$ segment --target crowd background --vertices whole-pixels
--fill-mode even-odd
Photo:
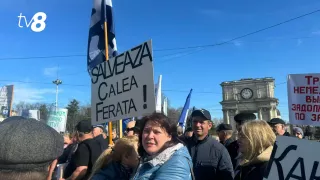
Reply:
[[[84,120],[90,120],[91,114],[91,104],[82,104],[78,99],[73,99],[69,101],[69,102],[66,108],[68,111],[68,115],[66,127],[66,131],[71,134],[75,132],[75,126],[79,121]],[[50,111],[53,107],[52,105],[43,103],[30,103],[20,102],[16,104],[15,111],[20,111],[24,109],[35,109],[40,111],[40,117],[41,117],[40,121],[46,123]],[[296,126],[301,128],[304,134],[304,138],[311,140],[320,141],[320,127],[311,126],[305,125],[299,125],[301,126]],[[173,121],[177,123],[181,114],[183,107],[179,107],[175,108],[170,106],[170,99],[169,104],[167,115]],[[216,131],[219,124],[223,123],[223,119],[214,117],[210,120],[212,120],[214,126],[210,129],[210,133],[213,137],[218,136],[217,131]],[[287,130],[291,135],[293,130],[294,126],[290,125],[287,120],[285,123],[286,132]],[[115,132],[119,137],[119,125],[117,121],[113,123],[114,134]],[[190,116],[192,111],[189,111],[188,118],[186,122],[186,128],[191,127],[191,120]],[[162,99],[169,99],[164,94]],[[279,118],[281,118],[281,114],[278,114]],[[197,109],[195,106],[191,109]],[[136,122],[139,124],[139,121]]]
[[[256,120],[256,116],[251,113],[240,113],[235,116],[236,129],[232,129],[231,125],[222,123],[215,128],[216,135],[209,134],[214,126],[210,112],[202,108],[192,111],[190,116],[191,126],[184,129],[177,125],[175,121],[160,113],[154,113],[139,120],[128,123],[124,137],[119,138],[114,128],[113,135],[113,143],[109,145],[107,134],[103,125],[92,126],[89,120],[81,120],[75,126],[75,132],[60,134],[44,123],[33,119],[27,119],[19,116],[7,118],[0,125],[0,179],[14,180],[19,179],[49,180],[80,179],[86,180],[119,179],[200,179],[253,180],[262,180],[273,149],[273,145],[277,136],[292,136],[301,140],[305,137],[302,129],[298,127],[292,128],[292,135],[286,129],[286,122],[279,118],[268,120]]]

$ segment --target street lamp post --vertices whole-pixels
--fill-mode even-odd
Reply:
[[[52,80],[53,84],[56,84],[56,97],[55,106],[57,112],[58,104],[58,87],[61,83],[62,85],[62,81],[58,79],[57,79],[53,81]]]

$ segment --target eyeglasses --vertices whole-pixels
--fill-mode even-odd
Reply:
[[[132,128],[126,128],[126,130],[127,132],[132,131],[134,131],[134,127]]]

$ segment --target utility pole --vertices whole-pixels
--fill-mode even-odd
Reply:
[[[58,79],[57,79],[53,81],[52,80],[53,84],[56,84],[56,95],[55,108],[57,112],[58,106],[58,87],[61,83],[62,85],[62,81]]]

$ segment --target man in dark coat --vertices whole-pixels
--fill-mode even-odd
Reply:
[[[230,124],[221,123],[223,124],[219,124],[216,130],[219,137],[220,143],[224,145],[226,147],[228,147],[234,140],[232,136],[233,132],[232,127]]]
[[[186,145],[192,158],[193,164],[193,168],[194,174],[196,179],[206,180],[213,179],[233,180],[234,173],[231,161],[229,154],[227,150],[224,146],[214,139],[209,135],[209,131],[212,127],[211,115],[210,115],[209,111],[202,109],[193,111],[191,115],[192,119],[193,137],[185,139]]]
[[[285,121],[279,118],[275,118],[271,119],[268,123],[272,128],[276,135],[285,136],[291,136],[290,133],[287,132],[285,128],[285,123],[286,125]]]
[[[103,133],[105,130],[104,126],[102,125],[94,125],[93,127],[92,125],[92,130],[94,138],[99,144],[102,152],[108,148],[108,141],[103,137]]]

